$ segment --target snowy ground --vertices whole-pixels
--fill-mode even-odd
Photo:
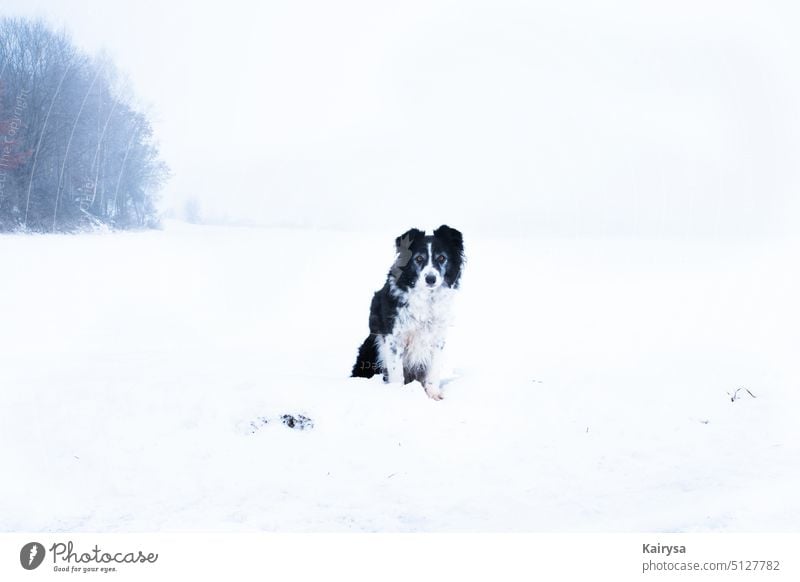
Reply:
[[[346,377],[366,331],[369,301],[390,266],[393,235],[272,229],[171,226],[162,232],[73,236],[0,236],[0,531],[126,531],[159,530],[398,531],[764,531],[800,529],[800,388],[798,381],[800,330],[798,247],[794,244],[531,239],[465,236],[469,261],[449,346],[452,371],[443,402],[430,401],[417,384],[402,387]],[[274,420],[252,432],[250,422],[286,413],[307,415],[315,422],[312,430],[293,430]]]

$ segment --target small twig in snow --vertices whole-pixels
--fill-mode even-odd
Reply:
[[[733,402],[740,398],[739,397],[738,395],[740,391],[744,389],[752,398],[756,398],[756,397],[750,390],[746,388],[740,387],[735,390],[733,394],[732,395],[729,391],[727,394],[731,397],[731,402]]]

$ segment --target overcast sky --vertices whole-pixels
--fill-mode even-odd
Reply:
[[[800,18],[789,2],[479,2],[429,0],[404,2],[304,1],[147,2],[140,0],[3,0],[2,14],[43,16],[53,24],[66,26],[77,43],[92,52],[104,49],[129,76],[137,94],[153,113],[164,157],[175,174],[164,192],[164,207],[179,207],[189,195],[200,199],[205,215],[262,222],[405,230],[411,224],[428,229],[444,221],[464,228],[514,228],[571,235],[585,233],[748,233],[791,229],[800,224],[798,199],[800,146]]]

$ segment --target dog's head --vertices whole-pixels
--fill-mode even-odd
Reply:
[[[423,288],[434,290],[442,286],[457,289],[464,261],[463,236],[458,230],[442,225],[427,237],[422,230],[414,228],[399,236],[395,241],[397,254],[390,276],[394,277],[396,286],[404,290],[411,288]]]

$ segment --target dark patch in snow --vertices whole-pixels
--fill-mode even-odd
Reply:
[[[281,418],[283,424],[290,428],[298,430],[306,430],[314,427],[313,421],[309,418],[303,415],[298,414],[296,416],[288,414],[284,414]]]
[[[314,424],[313,420],[306,416],[301,414],[284,414],[279,416],[273,417],[260,416],[247,424],[246,429],[247,434],[254,434],[265,426],[275,421],[279,421],[286,426],[295,430],[308,430],[313,428]]]

